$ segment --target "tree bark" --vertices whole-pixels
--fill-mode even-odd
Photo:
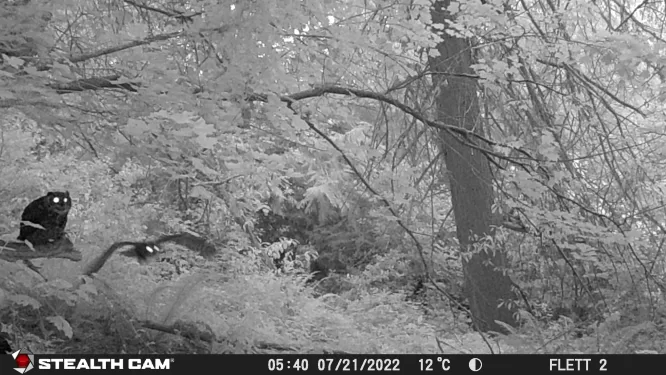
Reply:
[[[492,234],[493,215],[491,209],[493,201],[493,189],[490,165],[484,154],[466,145],[453,133],[440,130],[439,137],[449,177],[452,203],[457,229],[457,234],[463,255],[463,270],[465,281],[465,293],[468,298],[475,329],[482,331],[506,332],[506,328],[495,321],[500,321],[512,326],[516,325],[514,304],[506,303],[515,299],[510,278],[502,272],[506,264],[506,255],[498,249],[493,252],[475,252],[471,251],[478,238]],[[440,87],[437,99],[437,119],[445,123],[474,131],[482,135],[482,124],[475,80],[462,76],[456,76],[452,74],[474,74],[471,66],[474,62],[470,41],[441,33],[443,40],[437,46],[440,56],[429,59],[435,73],[433,77],[434,83]],[[452,17],[446,10],[451,0],[442,0],[435,3],[431,11],[433,23],[446,25],[445,20]],[[468,138],[467,142],[476,142],[477,146],[488,147]]]

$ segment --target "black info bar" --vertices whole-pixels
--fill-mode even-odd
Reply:
[[[98,374],[124,372],[153,372],[194,375],[199,374],[296,374],[371,373],[409,374],[547,374],[552,373],[623,374],[639,373],[654,374],[664,374],[666,369],[666,354],[628,355],[427,355],[380,355],[316,354],[192,355],[46,355],[34,354],[21,350],[12,354],[0,356],[0,372],[4,374],[32,372],[36,375],[50,373],[70,373],[78,371],[86,371]]]

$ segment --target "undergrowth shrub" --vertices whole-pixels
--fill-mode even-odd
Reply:
[[[279,276],[265,269],[260,258],[240,255],[235,249],[221,249],[216,263],[202,261],[196,269],[190,269],[167,280],[161,273],[166,265],[160,263],[141,265],[131,258],[114,255],[94,278],[74,289],[84,266],[114,242],[121,240],[137,240],[147,237],[145,223],[155,218],[174,229],[183,224],[178,211],[163,207],[159,203],[137,204],[136,181],[146,176],[147,171],[135,163],[125,163],[121,170],[111,171],[104,160],[81,161],[71,153],[62,153],[30,161],[31,168],[3,167],[3,174],[13,177],[3,180],[1,188],[10,199],[1,209],[4,213],[1,225],[8,232],[17,230],[22,208],[31,200],[49,190],[69,190],[73,199],[67,230],[75,245],[83,254],[83,260],[77,263],[52,259],[36,261],[49,281],[41,282],[20,264],[10,264],[5,275],[21,275],[10,282],[4,277],[0,282],[1,290],[11,291],[3,310],[3,329],[10,331],[17,344],[28,344],[40,352],[56,351],[63,345],[84,350],[85,344],[99,335],[109,342],[107,347],[96,345],[95,350],[121,351],[124,346],[144,346],[143,351],[183,350],[183,346],[175,346],[162,334],[141,330],[133,333],[129,328],[138,321],[152,321],[168,324],[181,320],[201,322],[241,351],[260,342],[279,343],[305,349],[340,348],[355,352],[431,352],[435,349],[424,344],[423,336],[433,335],[432,328],[419,328],[418,318],[411,316],[415,309],[397,294],[386,291],[374,296],[354,287],[340,294],[327,294],[315,299],[314,285],[305,285],[302,277],[285,275]],[[24,334],[8,327],[23,326],[18,313],[33,317],[32,324],[44,319],[52,321],[50,333],[44,338],[37,332]],[[360,279],[348,284],[365,285]],[[371,327],[367,324],[377,324],[384,328]]]
[[[53,259],[35,261],[49,281],[45,282],[19,262],[0,265],[0,329],[9,333],[17,346],[27,346],[44,353],[64,351],[131,352],[251,352],[262,346],[266,348],[290,347],[302,352],[326,349],[362,353],[437,353],[463,346],[486,351],[485,341],[471,331],[449,299],[436,288],[428,287],[419,301],[412,298],[416,284],[427,272],[440,290],[460,298],[462,276],[456,243],[437,244],[424,234],[417,235],[425,246],[423,254],[417,254],[412,243],[383,209],[358,197],[344,204],[331,198],[327,212],[337,215],[319,215],[317,207],[293,200],[292,210],[306,210],[299,220],[285,220],[286,224],[297,223],[292,233],[330,262],[330,273],[310,284],[301,272],[277,272],[267,265],[263,250],[254,248],[236,219],[255,214],[257,203],[251,199],[232,203],[217,196],[191,201],[185,210],[159,198],[164,191],[140,184],[156,171],[131,160],[112,170],[107,159],[81,160],[75,151],[23,157],[28,168],[9,163],[3,164],[0,191],[7,198],[0,207],[0,226],[6,238],[16,238],[21,211],[29,201],[49,190],[69,190],[74,200],[68,223],[68,233],[83,256],[82,262]],[[605,276],[606,284],[593,284],[614,310],[589,321],[562,310],[554,311],[555,302],[569,299],[574,284],[553,255],[544,255],[536,242],[519,243],[517,239],[498,235],[496,243],[512,250],[513,273],[535,307],[543,304],[541,316],[523,311],[525,324],[514,332],[518,340],[506,346],[518,351],[544,350],[552,352],[590,349],[621,351],[630,346],[645,347],[644,339],[660,329],[643,323],[655,312],[645,309],[645,298],[662,298],[656,290],[648,297],[646,289],[629,281],[636,268],[615,274],[615,279]],[[83,268],[117,240],[136,240],[199,227],[218,246],[218,254],[210,261],[176,246],[166,246],[167,254],[158,261],[140,265],[135,259],[116,255],[92,278],[79,283]],[[170,326],[185,320],[218,337],[212,345],[145,328],[145,321]],[[317,226],[302,226],[304,216],[328,217]],[[601,269],[587,268],[586,259],[578,259],[586,277]],[[557,294],[552,286],[558,282],[570,289]],[[425,230],[428,223],[414,219],[414,226]],[[436,338],[449,345],[443,350]],[[260,193],[244,192],[246,198]],[[624,346],[610,345],[620,339]],[[278,235],[282,228],[270,227]],[[651,347],[659,350],[658,339]]]

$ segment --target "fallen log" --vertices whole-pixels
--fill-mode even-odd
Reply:
[[[73,243],[66,236],[58,241],[44,245],[36,246],[32,248],[22,241],[8,241],[0,239],[0,259],[11,262],[15,262],[20,260],[24,261],[28,261],[32,259],[47,258],[59,258],[68,259],[74,261],[79,261],[83,258],[81,252],[75,249]]]

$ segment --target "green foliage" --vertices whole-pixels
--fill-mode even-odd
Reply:
[[[413,309],[397,295],[382,302],[376,295],[364,294],[375,311],[377,323],[386,324],[388,319],[394,321],[387,328],[396,341],[386,341],[383,330],[358,331],[357,324],[366,324],[362,298],[353,304],[359,311],[348,317],[348,303],[340,304],[330,295],[321,300],[312,297],[313,293],[300,278],[278,277],[269,273],[258,273],[260,258],[227,257],[221,265],[193,259],[173,249],[169,260],[180,259],[182,266],[178,275],[170,263],[160,262],[147,268],[126,257],[113,257],[99,275],[104,279],[104,285],[90,279],[76,288],[71,283],[84,265],[116,240],[141,238],[143,229],[140,224],[151,216],[159,217],[161,222],[168,222],[168,212],[179,212],[158,208],[157,204],[133,205],[133,192],[137,190],[135,182],[145,176],[145,168],[133,163],[127,163],[117,173],[109,171],[105,162],[80,162],[69,153],[30,162],[34,165],[10,185],[7,180],[2,187],[8,191],[22,191],[21,184],[39,179],[31,171],[56,171],[55,166],[70,162],[71,168],[51,177],[71,191],[74,203],[68,227],[77,247],[84,251],[84,260],[81,265],[49,260],[43,271],[51,281],[32,290],[31,294],[10,294],[11,305],[4,305],[7,312],[21,305],[34,310],[50,306],[63,306],[41,317],[54,327],[51,336],[41,338],[45,346],[52,345],[53,349],[44,347],[44,351],[57,350],[56,337],[71,338],[84,330],[91,334],[104,328],[98,324],[110,313],[124,315],[126,310],[133,311],[137,318],[169,323],[181,319],[206,322],[218,336],[242,346],[249,347],[255,342],[274,342],[321,350],[320,345],[314,345],[311,340],[326,340],[328,349],[342,348],[362,352],[434,352],[434,347],[425,346],[421,340],[425,332],[432,336],[431,328],[419,328],[418,321],[400,314],[412,313]],[[16,200],[15,214],[5,216],[16,218],[24,201]],[[358,298],[358,290],[347,289],[347,293]],[[113,338],[105,350],[115,351]],[[356,348],[346,347],[348,342],[359,342]],[[27,337],[20,339],[17,332],[11,332],[19,340],[35,340]],[[16,227],[18,222],[14,219],[6,225]],[[25,285],[35,283],[34,279],[28,278]],[[20,264],[13,264],[20,274]],[[113,302],[117,307],[104,308]],[[14,290],[9,286],[3,285],[3,289]],[[65,306],[77,307],[75,312]],[[402,310],[395,305],[403,303]],[[336,297],[342,301],[348,297]]]

